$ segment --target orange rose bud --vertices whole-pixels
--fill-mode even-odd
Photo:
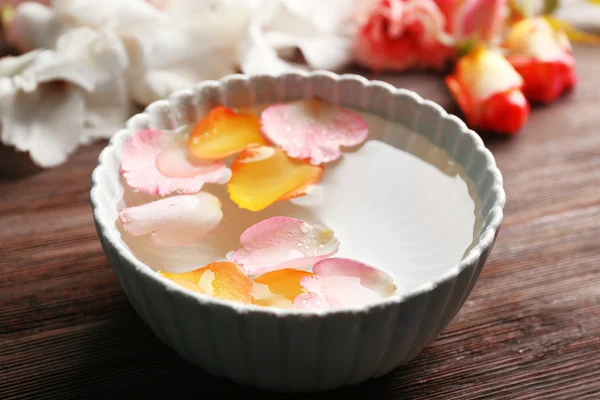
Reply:
[[[543,103],[551,102],[567,91],[571,90],[577,82],[577,78],[575,70],[575,60],[572,54],[569,40],[564,32],[555,30],[544,17],[525,19],[513,25],[504,43],[507,53],[507,59],[524,79],[523,93],[529,101]]]
[[[518,132],[527,120],[530,108],[528,103],[521,90],[524,80],[501,54],[487,49],[480,48],[463,57],[458,61],[453,74],[446,77],[445,82],[464,115],[469,126],[474,129],[489,130],[504,134],[514,134]]]

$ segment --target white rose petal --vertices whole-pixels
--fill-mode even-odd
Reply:
[[[18,93],[14,96],[9,114],[3,119],[3,133],[7,132],[11,140],[9,144],[13,145],[19,150],[29,152],[33,161],[41,167],[52,167],[63,163],[78,144],[83,118],[84,104],[82,91],[67,86],[64,91],[43,85],[35,93]]]
[[[256,10],[248,24],[245,38],[240,42],[238,50],[238,59],[243,72],[250,74],[270,73],[274,74],[305,68],[304,66],[285,60],[283,56],[289,55],[295,49],[299,49],[306,60],[309,67],[316,69],[339,69],[351,61],[351,48],[357,22],[353,19],[355,2],[338,0],[324,1],[311,0],[301,1],[287,1],[281,0],[265,2]]]

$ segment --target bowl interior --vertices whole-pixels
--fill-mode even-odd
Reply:
[[[152,269],[179,272],[192,270],[224,258],[227,253],[238,248],[240,234],[251,225],[270,216],[283,215],[320,223],[333,229],[340,241],[340,250],[336,256],[353,258],[380,268],[394,277],[400,295],[404,295],[441,277],[457,265],[480,241],[482,233],[488,228],[491,210],[499,195],[490,200],[490,192],[498,177],[490,173],[487,156],[483,157],[477,142],[459,121],[447,117],[440,108],[407,92],[392,93],[393,89],[376,84],[344,94],[342,85],[336,84],[330,92],[315,93],[315,83],[299,76],[295,86],[289,86],[288,78],[277,79],[269,77],[265,82],[283,87],[280,91],[270,92],[265,102],[265,88],[245,78],[230,79],[214,93],[210,84],[201,85],[193,90],[174,95],[169,102],[156,103],[130,121],[129,128],[120,132],[112,140],[112,164],[103,178],[110,181],[115,190],[106,195],[100,205],[112,221],[112,228],[120,234],[116,240],[122,241],[135,257]],[[313,94],[332,104],[341,104],[362,114],[370,127],[369,140],[357,148],[348,149],[340,160],[326,165],[323,180],[306,196],[275,204],[260,212],[252,212],[238,208],[228,197],[225,185],[206,185],[204,189],[220,198],[223,205],[224,218],[218,228],[207,237],[192,245],[174,248],[156,247],[144,237],[134,237],[123,231],[117,220],[117,210],[149,201],[150,197],[131,191],[120,176],[118,166],[122,145],[132,132],[147,126],[178,131],[192,125],[214,106],[222,104],[235,108],[252,109],[257,114],[266,104],[313,97]],[[388,92],[388,103],[373,95],[384,90]],[[297,93],[285,87],[304,90]]]

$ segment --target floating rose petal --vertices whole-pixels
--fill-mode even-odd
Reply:
[[[393,279],[386,273],[376,268],[355,260],[343,258],[330,258],[317,263],[313,268],[313,273],[323,278],[344,276],[360,278],[361,284],[365,287],[375,291],[382,297],[386,297],[392,294],[395,290]]]
[[[323,309],[368,304],[391,295],[396,289],[391,277],[382,271],[357,261],[343,258],[329,258],[318,262],[313,268],[314,276],[302,277],[299,284],[310,293],[302,293],[294,300],[294,308],[307,309]]]
[[[189,144],[189,150],[195,156],[202,159],[222,159],[243,150],[250,145],[261,145],[266,144],[260,133],[260,122],[258,118],[250,115],[236,114],[232,109],[221,106],[214,109],[197,123],[194,128],[190,137]]]
[[[128,139],[123,148],[121,166],[124,178],[132,188],[141,192],[152,195],[166,195],[176,192],[190,194],[199,192],[205,183],[225,183],[230,176],[230,172],[224,163],[214,161],[193,159],[188,153],[184,144],[177,142],[177,135],[150,129],[137,132]]]
[[[274,306],[286,308],[291,308],[295,298],[305,291],[300,284],[300,279],[307,276],[312,276],[312,273],[295,269],[282,269],[280,270],[272,271],[262,275],[254,279],[254,303],[266,306]]]
[[[307,278],[303,283],[309,287],[312,287],[313,292],[303,293],[296,297],[293,303],[293,308],[300,309],[327,309],[331,308],[324,295],[321,287],[316,280],[315,285],[311,285],[312,279]]]
[[[252,226],[242,233],[240,240],[243,247],[232,254],[231,260],[242,266],[249,274],[259,274],[286,268],[299,268],[309,266],[337,252],[339,242],[330,229],[317,225],[311,225],[303,221],[287,217],[279,216],[264,220]]]
[[[229,262],[214,262],[202,268],[190,272],[182,273],[166,273],[159,270],[159,274],[177,283],[182,286],[195,291],[221,299],[231,300],[246,303],[252,303],[253,299],[252,294],[252,281],[238,268],[236,264]]]
[[[336,160],[342,155],[340,146],[355,146],[365,141],[368,135],[368,127],[364,119],[355,112],[339,107],[325,104],[317,100],[310,100],[274,105],[267,108],[261,113],[261,119],[263,134],[271,141],[284,149],[288,156],[299,159],[310,159],[313,164],[319,164]]]
[[[265,146],[248,148],[238,155],[232,166],[233,175],[228,184],[228,191],[232,200],[241,208],[256,211],[264,209],[275,202],[301,196],[306,194],[309,186],[320,181],[324,167],[312,165],[306,161],[292,159],[286,156],[282,149]]]
[[[181,146],[167,148],[156,155],[156,166],[159,172],[166,177],[171,178],[193,178],[203,174],[217,171],[223,176],[220,182],[227,181],[230,177],[230,172],[222,170],[222,164],[209,160],[193,159],[190,155],[185,147]]]
[[[159,275],[163,276],[184,287],[191,290],[202,293],[206,292],[200,288],[200,280],[203,274],[206,270],[206,267],[188,272],[182,273],[167,273],[162,271],[158,271]],[[203,280],[203,287],[207,286]]]
[[[162,246],[179,246],[191,244],[211,232],[220,222],[223,216],[220,201],[214,196],[204,192],[193,195],[184,195],[169,197],[138,206],[123,209],[119,213],[119,218],[125,230],[133,236],[140,236],[151,234],[150,239],[154,244]]]

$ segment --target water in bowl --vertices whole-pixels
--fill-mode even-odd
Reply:
[[[253,212],[241,209],[230,200],[225,185],[205,185],[204,190],[217,196],[222,202],[224,216],[220,225],[208,236],[189,246],[173,248],[153,246],[145,237],[134,237],[126,233],[117,221],[123,239],[137,257],[153,269],[174,272],[190,271],[224,258],[227,253],[238,248],[240,234],[253,224],[273,216],[283,215],[325,225],[334,231],[340,242],[340,248],[336,256],[355,259],[383,270],[393,277],[397,287],[397,293],[406,293],[440,276],[449,269],[455,266],[476,242],[481,226],[481,203],[474,189],[474,185],[461,167],[450,158],[446,151],[432,144],[427,138],[411,132],[401,125],[370,114],[361,113],[369,125],[370,137],[363,145],[346,151],[341,159],[326,165],[322,181],[306,196],[274,204],[259,212]],[[125,183],[124,199],[118,207],[132,206],[150,201],[150,197],[129,191]],[[261,107],[252,111],[259,115]]]

